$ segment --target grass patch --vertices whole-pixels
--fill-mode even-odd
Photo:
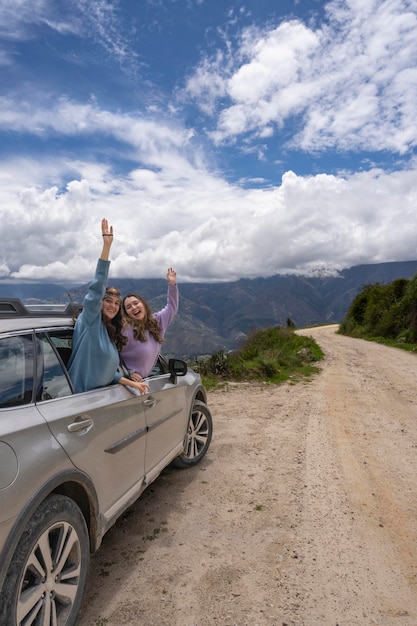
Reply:
[[[256,331],[252,333],[243,345],[237,350],[227,353],[220,351],[212,355],[205,362],[198,362],[195,366],[199,372],[207,389],[219,388],[228,381],[244,382],[258,380],[278,385],[289,380],[295,381],[310,377],[318,371],[316,363],[323,358],[322,350],[312,338],[298,335],[291,328],[274,327]]]
[[[374,342],[391,347],[397,348],[403,350],[416,353],[417,351],[417,344],[413,343],[409,343],[404,341],[400,341],[393,339],[377,336],[363,334],[359,335],[350,335],[353,337],[360,338],[365,340]]]

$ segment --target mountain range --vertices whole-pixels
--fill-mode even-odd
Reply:
[[[324,323],[338,323],[343,319],[354,297],[364,286],[377,283],[386,284],[398,278],[412,278],[417,272],[417,261],[408,261],[354,266],[339,273],[335,276],[314,276],[277,275],[267,278],[243,279],[233,282],[179,284],[180,294],[180,309],[167,334],[163,349],[164,354],[193,358],[198,355],[211,354],[219,350],[227,351],[237,347],[247,334],[256,329],[277,325],[286,326],[290,321],[299,327]],[[71,300],[81,303],[88,285],[66,286],[54,283],[20,283],[2,279],[0,283],[0,297],[19,297],[25,302],[67,302]],[[112,284],[118,287],[123,294],[134,292],[144,297],[155,312],[164,307],[166,302],[166,281],[162,279],[113,279]]]

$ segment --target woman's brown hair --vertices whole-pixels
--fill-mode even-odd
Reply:
[[[142,297],[135,293],[130,293],[123,298],[122,307],[125,321],[132,326],[134,339],[145,343],[146,339],[145,331],[148,330],[149,334],[153,336],[156,341],[161,344],[163,343],[163,339],[161,335],[161,330],[157,321],[152,312],[150,305]],[[139,321],[129,317],[125,309],[125,300],[130,297],[134,297],[142,303],[146,312],[145,321]]]
[[[122,334],[123,326],[124,326],[122,313],[120,307],[119,310],[115,317],[111,321],[103,316],[102,315],[103,322],[106,327],[110,339],[116,346],[118,351],[120,352],[127,342],[127,338]]]

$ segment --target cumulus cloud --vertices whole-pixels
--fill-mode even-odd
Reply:
[[[8,235],[2,246],[3,259],[12,276],[20,279],[89,280],[100,252],[100,220],[104,215],[114,225],[115,239],[112,250],[111,275],[121,277],[163,277],[168,266],[175,266],[181,281],[233,280],[242,277],[268,276],[280,273],[311,273],[318,270],[336,271],[356,264],[416,258],[416,241],[417,162],[412,162],[407,170],[391,173],[375,170],[343,176],[320,175],[303,177],[291,172],[285,174],[280,185],[263,189],[244,189],[206,171],[189,169],[189,177],[173,178],[171,169],[157,172],[143,168],[134,171],[122,181],[105,170],[90,169],[93,177],[70,181],[64,190],[27,188],[17,195],[12,183],[3,218],[8,225]],[[7,181],[2,190],[3,201],[8,193]]]
[[[417,128],[414,122],[417,114],[417,20],[415,0],[366,0],[359,2],[334,0],[326,5],[327,21],[316,27],[304,24],[297,20],[285,21],[275,27],[248,28],[241,35],[237,49],[230,47],[212,57],[205,57],[188,80],[185,89],[206,114],[214,115],[215,126],[210,135],[216,142],[231,141],[246,133],[257,139],[271,133],[271,127],[278,129],[296,119],[298,130],[288,142],[291,147],[306,150],[323,150],[333,147],[343,150],[387,150],[404,153],[417,144]]]

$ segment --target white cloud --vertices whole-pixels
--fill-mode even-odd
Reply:
[[[4,278],[9,276],[10,274],[10,270],[6,263],[4,262],[0,259],[0,278]]]
[[[417,143],[417,99],[417,4],[415,0],[353,1],[335,0],[326,5],[328,22],[315,29],[294,20],[281,23],[277,28],[248,29],[243,33],[238,48],[226,53],[203,59],[200,66],[189,79],[185,90],[206,113],[218,114],[216,126],[211,136],[217,142],[233,140],[239,135],[251,132],[255,138],[262,137],[266,128],[281,127],[295,116],[301,116],[300,131],[292,138],[291,147],[306,150],[319,150],[335,147],[344,150],[392,150],[402,154]]]
[[[137,55],[122,30],[120,22],[120,12],[121,8],[120,3],[116,0],[72,0],[76,12],[81,14],[84,25],[83,32],[84,36],[91,37],[110,54],[122,64],[126,63],[131,64]]]
[[[37,37],[40,29],[47,27],[52,31],[61,35],[72,34],[84,39],[92,40],[121,65],[135,70],[137,55],[131,43],[126,37],[121,26],[121,8],[119,0],[0,0],[0,38],[10,41],[29,40]],[[7,46],[2,54],[11,62],[12,54],[7,52]],[[0,54],[0,63],[3,58]]]
[[[0,99],[0,129],[34,135],[46,140],[56,137],[68,137],[87,138],[93,136],[124,143],[129,146],[130,156],[123,147],[120,153],[156,167],[161,166],[161,161],[166,164],[168,155],[175,152],[175,161],[176,167],[188,168],[186,157],[180,155],[180,150],[186,156],[188,143],[193,139],[193,131],[163,120],[162,114],[146,118],[140,114],[112,112],[100,109],[95,102],[80,104],[62,97],[55,102],[45,97],[42,102],[36,104],[28,99],[18,100],[7,98]],[[197,152],[195,152],[196,158],[201,158]]]
[[[89,281],[101,247],[100,220],[106,216],[115,227],[115,239],[112,250],[111,276],[124,277],[163,277],[168,266],[176,267],[180,281],[231,280],[241,277],[267,276],[287,272],[311,272],[318,268],[339,269],[362,263],[412,259],[416,257],[417,216],[415,212],[417,197],[417,162],[412,162],[408,170],[389,173],[377,170],[344,176],[321,175],[302,177],[287,171],[281,185],[264,189],[246,189],[230,184],[206,171],[189,169],[189,175],[179,178],[177,169],[168,167],[157,172],[144,168],[136,170],[123,180],[112,176],[111,171],[79,163],[78,167],[85,177],[71,180],[61,192],[55,187],[40,189],[29,187],[17,195],[13,177],[5,177],[3,168],[1,199],[4,208],[2,219],[7,228],[7,237],[2,243],[2,268],[8,268],[14,278]]]
[[[54,0],[0,0],[0,36],[6,39],[13,40],[26,40],[32,38],[34,29],[40,26],[45,25],[49,26],[51,29],[61,33],[70,32],[76,32],[76,25],[81,23],[74,16],[70,19],[66,20],[59,14],[59,6],[65,10],[65,4],[61,4]]]

